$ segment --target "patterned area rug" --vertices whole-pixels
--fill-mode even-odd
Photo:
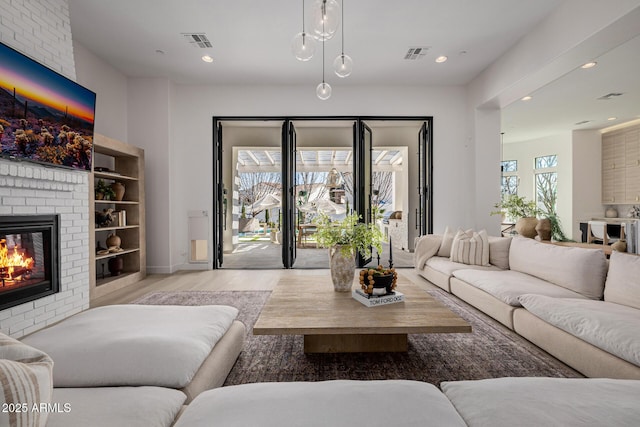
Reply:
[[[285,381],[315,381],[337,379],[372,380],[381,379],[406,379],[424,381],[437,385],[443,381],[466,380],[515,376],[581,377],[581,375],[492,319],[443,291],[434,290],[428,292],[473,325],[473,334],[445,334],[409,335],[409,351],[405,353],[303,354],[303,340],[301,336],[254,336],[250,331],[269,295],[270,291],[201,291],[155,292],[144,296],[134,303],[143,304],[182,305],[199,305],[216,304],[234,306],[240,310],[239,318],[247,327],[247,338],[244,348],[224,385],[260,382]]]

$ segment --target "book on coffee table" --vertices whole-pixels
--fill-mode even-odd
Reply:
[[[379,296],[374,296],[364,293],[362,290],[358,289],[356,290],[352,290],[352,297],[364,305],[368,307],[372,307],[396,303],[403,302],[404,300],[404,296],[401,292],[395,291],[390,294]]]

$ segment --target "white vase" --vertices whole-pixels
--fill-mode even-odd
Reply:
[[[355,273],[355,256],[349,252],[344,256],[342,250],[343,246],[339,245],[329,248],[329,254],[331,274],[335,292],[350,292],[353,284]]]

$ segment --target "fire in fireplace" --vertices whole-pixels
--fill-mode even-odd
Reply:
[[[49,295],[59,291],[59,232],[58,215],[34,215],[32,216],[0,216],[0,309],[4,309]]]

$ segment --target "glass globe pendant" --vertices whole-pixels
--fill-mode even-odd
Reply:
[[[316,93],[319,99],[323,100],[327,100],[331,96],[332,90],[331,86],[327,83],[323,81],[318,85],[316,89]]]
[[[294,38],[292,42],[292,52],[296,59],[302,61],[306,61],[310,60],[313,56],[315,52],[316,45],[316,41],[314,37],[307,33],[303,32],[297,34]]]
[[[313,19],[313,30],[317,37],[322,40],[327,40],[331,39],[337,30],[340,22],[340,6],[336,0],[317,0],[314,6]]]
[[[345,54],[340,54],[342,55],[337,56],[333,63],[333,67],[336,75],[342,78],[348,77],[352,73],[353,67],[353,61],[349,56]]]

